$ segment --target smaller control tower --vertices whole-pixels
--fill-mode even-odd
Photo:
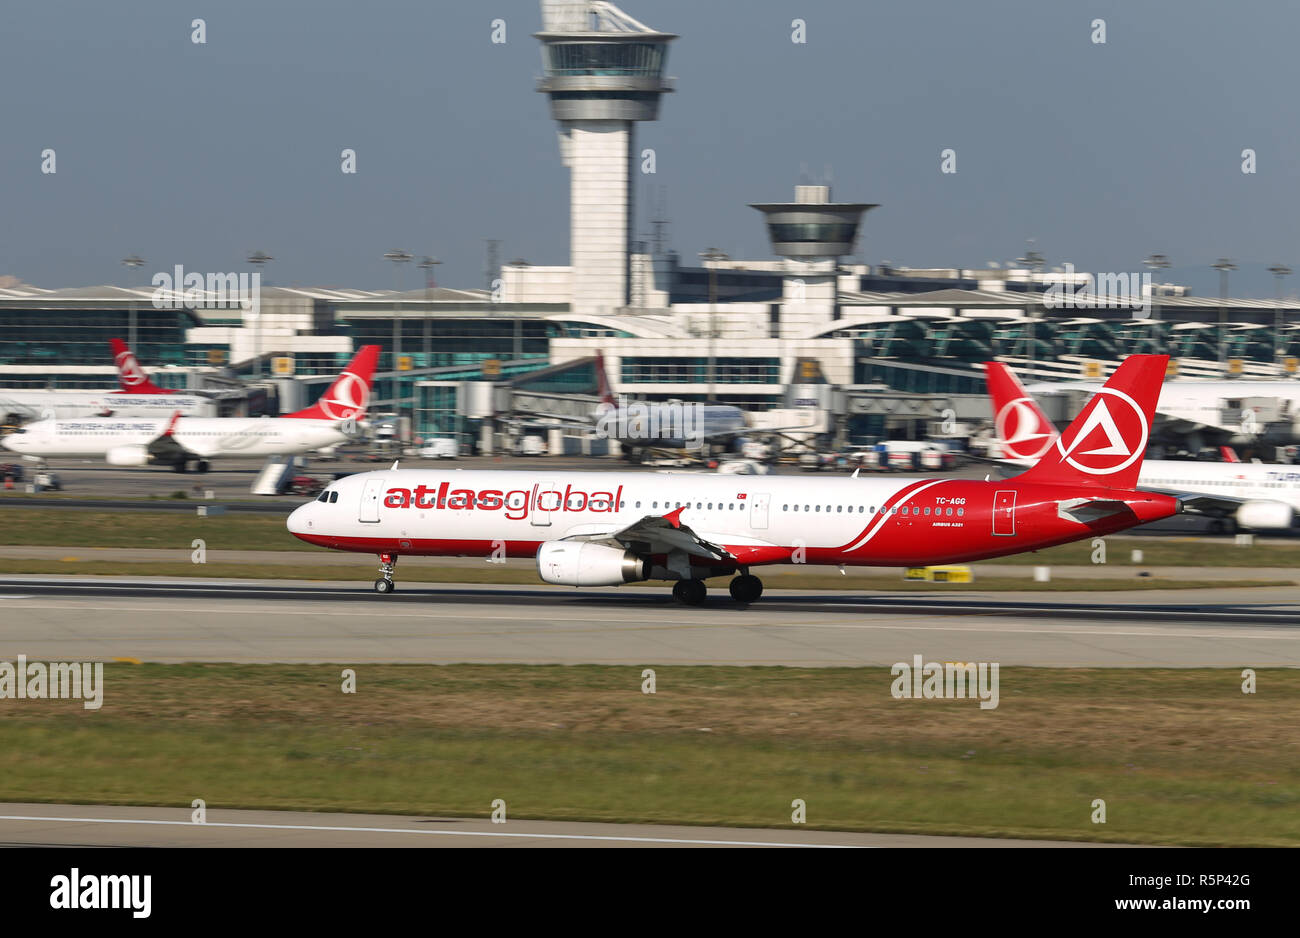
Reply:
[[[673,88],[664,74],[669,44],[677,36],[651,29],[604,0],[541,0],[543,31],[534,35],[542,42],[543,74],[536,89],[549,96],[552,117],[558,122],[562,161],[571,171],[571,227],[572,311],[590,314],[608,313],[630,303],[630,257],[633,234],[633,164],[636,159],[634,122],[657,120],[660,96]]]
[[[838,259],[853,252],[863,214],[878,205],[867,203],[835,203],[830,201],[830,187],[822,185],[797,185],[794,202],[750,204],[764,215],[773,252],[785,259],[782,330],[786,335],[807,334],[806,330],[824,325],[837,317]]]

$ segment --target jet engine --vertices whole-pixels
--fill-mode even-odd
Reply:
[[[593,542],[556,540],[542,543],[537,554],[537,569],[542,580],[550,584],[573,586],[611,586],[648,579],[650,562],[629,551]]]
[[[1287,529],[1293,524],[1294,512],[1290,506],[1281,502],[1259,500],[1247,502],[1239,507],[1236,513],[1236,521],[1240,527],[1257,530],[1266,529]]]
[[[120,466],[144,466],[150,464],[150,456],[145,445],[125,445],[112,448],[106,452],[106,460],[109,465]]]

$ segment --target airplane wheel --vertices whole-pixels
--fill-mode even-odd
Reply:
[[[729,590],[733,599],[739,603],[746,604],[754,602],[762,596],[763,586],[761,579],[752,575],[741,575],[733,579],[729,585]]]
[[[673,597],[685,604],[699,606],[704,604],[707,594],[707,588],[702,580],[692,579],[690,580],[680,580],[675,583],[673,589]]]
[[[208,460],[200,460],[196,462],[195,467],[196,471],[200,473],[207,473],[210,468],[210,464]]]
[[[187,472],[187,465],[184,461],[177,463],[173,464],[173,471],[179,473],[183,473]]]
[[[392,580],[382,579],[378,579],[374,581],[374,588],[377,593],[384,594],[388,594],[393,592],[395,588],[395,584]]]

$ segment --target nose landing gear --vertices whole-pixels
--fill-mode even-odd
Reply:
[[[374,588],[377,593],[384,594],[392,593],[396,587],[393,578],[393,574],[397,560],[397,555],[382,552],[379,556],[381,562],[379,569],[382,578],[374,580]]]

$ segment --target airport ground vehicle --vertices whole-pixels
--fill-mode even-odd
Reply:
[[[299,475],[292,478],[287,489],[289,494],[304,496],[316,496],[325,488],[325,483],[315,477],[308,475]]]
[[[744,479],[713,473],[386,470],[361,473],[333,483],[314,501],[297,508],[287,520],[287,530],[304,541],[332,549],[379,554],[381,566],[376,592],[392,592],[394,564],[401,555],[534,557],[543,581],[568,586],[611,586],[651,579],[674,581],[673,595],[685,604],[703,603],[707,577],[731,576],[730,595],[742,604],[759,599],[763,586],[752,567],[789,563],[874,566],[921,566],[998,557],[1112,533],[1179,513],[1182,504],[1173,496],[1135,490],[1167,356],[1131,356],[1036,465],[1012,480],[926,479],[778,476]]]
[[[418,450],[418,456],[422,458],[455,458],[459,456],[459,447],[456,440],[449,438],[432,438],[425,441],[425,445]]]

